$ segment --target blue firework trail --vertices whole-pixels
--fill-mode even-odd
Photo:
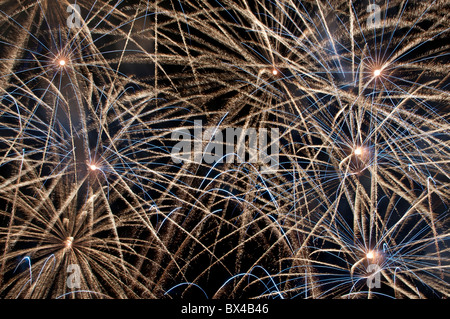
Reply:
[[[45,0],[16,2],[0,1],[0,122],[0,296],[6,298],[172,298],[196,296],[214,298],[443,298],[449,297],[449,128],[449,4],[444,1],[256,1],[97,1],[55,2]],[[240,155],[237,147],[229,153],[230,141],[218,140],[216,133],[236,129],[279,130],[276,169],[265,173],[262,157],[253,162],[248,151]],[[175,161],[173,153],[181,150],[172,133],[181,129],[190,140],[194,155],[185,161]],[[204,159],[223,145],[225,151],[213,164]],[[251,139],[237,140],[233,142],[248,148]],[[215,134],[197,136],[212,126]]]

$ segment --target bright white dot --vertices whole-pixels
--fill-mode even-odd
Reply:
[[[273,69],[272,72],[272,74],[276,76],[277,74],[278,76],[278,71],[275,69]]]
[[[99,169],[99,167],[97,165],[93,164],[89,164],[88,166],[90,170],[94,171]]]
[[[371,251],[369,251],[366,255],[367,259],[373,259],[374,257],[374,253]]]
[[[72,246],[72,245],[74,238],[72,237],[67,237],[67,239],[65,241],[65,247],[67,248],[71,248]]]
[[[362,155],[363,151],[361,147],[357,147],[354,152],[355,154],[355,155],[359,156]]]
[[[59,65],[61,66],[65,66],[66,65],[66,61],[64,59],[60,59],[59,61]]]
[[[381,69],[377,69],[375,70],[374,71],[374,76],[376,77],[380,76],[381,72]]]

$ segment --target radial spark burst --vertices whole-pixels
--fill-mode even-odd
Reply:
[[[196,296],[223,298],[449,298],[449,204],[450,192],[449,97],[449,1],[227,1],[75,1],[16,1],[0,0],[0,249],[0,298],[171,298]],[[198,138],[199,124],[219,132],[237,128],[262,130],[279,129],[277,170],[262,172],[263,160],[251,161],[248,152],[239,160],[237,150],[223,154],[222,161],[204,161],[210,152],[230,143],[210,134]],[[172,156],[178,142],[172,134],[183,128],[200,160],[195,156],[180,162]],[[246,148],[251,140],[236,141]]]

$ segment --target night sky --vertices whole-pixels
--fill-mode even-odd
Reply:
[[[0,7],[0,297],[4,299],[226,299],[446,299],[449,295],[449,200],[450,196],[449,141],[449,1],[436,1],[200,1],[20,1],[1,0]]]

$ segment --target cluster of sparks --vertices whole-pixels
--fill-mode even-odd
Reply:
[[[0,0],[0,286],[0,298],[171,298],[195,296],[214,298],[446,298],[450,296],[449,211],[450,188],[449,59],[449,1],[346,1],[334,0],[146,1],[78,1],[80,25],[69,26],[71,2],[48,0]],[[263,174],[254,163],[231,162],[214,164],[192,162],[174,163],[170,154],[176,142],[170,134],[181,127],[192,129],[199,118],[207,126],[222,128],[276,128],[280,130],[278,170]],[[75,288],[67,283],[69,265],[80,266],[79,283]],[[369,25],[371,3],[379,6],[380,23]],[[381,284],[377,286],[368,284],[376,275]]]

